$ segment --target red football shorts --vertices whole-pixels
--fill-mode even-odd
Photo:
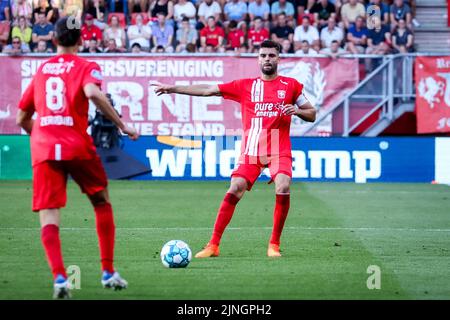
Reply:
[[[269,157],[265,159],[258,158],[254,157],[250,157],[241,155],[238,163],[238,167],[232,172],[232,177],[240,177],[244,178],[247,182],[247,190],[250,191],[253,185],[261,173],[263,169],[268,167],[270,172],[271,179],[269,183],[273,182],[276,176],[280,173],[285,174],[292,178],[292,157],[288,156],[279,156]]]
[[[57,209],[65,206],[66,202],[66,186],[69,173],[74,181],[79,185],[82,192],[91,195],[99,192],[103,190],[107,187],[107,177],[100,159],[97,155],[95,158],[87,160],[47,161],[36,164],[33,168],[33,193],[32,210],[37,211],[45,209]]]

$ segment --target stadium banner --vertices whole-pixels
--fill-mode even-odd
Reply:
[[[28,136],[12,135],[0,135],[0,180],[8,180],[31,179],[32,172],[31,165],[30,145]]]
[[[435,138],[344,138],[292,137],[293,157],[293,181],[337,181],[363,183],[370,182],[433,182],[435,175]],[[135,178],[137,179],[153,179],[214,180],[229,179],[236,164],[236,160],[240,152],[241,142],[240,138],[229,136],[222,137],[176,138],[159,136],[161,137],[143,137],[137,141],[124,140],[124,151],[143,163],[150,166],[152,173]],[[269,174],[267,168],[261,175],[265,180],[269,179]]]
[[[102,69],[104,81],[103,90],[111,94],[116,108],[127,123],[134,126],[141,135],[198,136],[240,135],[241,125],[241,111],[238,103],[217,97],[193,97],[182,95],[169,95],[157,96],[150,84],[156,81],[172,84],[184,85],[197,84],[219,84],[242,78],[257,77],[259,73],[256,57],[206,56],[201,57],[171,56],[137,57],[125,56],[89,56],[89,59],[98,63]],[[287,58],[282,58],[279,68],[279,74],[292,77],[304,84],[306,97],[318,108],[318,115],[324,112],[358,83],[358,59],[302,58]],[[18,101],[41,63],[45,60],[41,57],[28,56],[18,57],[1,56],[0,67],[2,74],[7,75],[7,81],[0,82],[0,134],[17,134],[21,132],[15,123]],[[312,135],[330,135],[332,128],[331,115]],[[299,118],[293,116],[292,135],[298,136],[305,125]],[[92,105],[91,112],[95,110]]]
[[[450,56],[444,56],[430,57],[418,56],[415,65],[416,90],[417,94],[416,101],[417,129],[418,133],[439,133],[450,132]]]
[[[366,183],[375,182],[414,182],[450,184],[450,138],[420,137],[378,138],[346,138],[292,137],[293,157],[293,181],[328,181]],[[153,172],[133,178],[137,180],[228,180],[236,164],[236,159],[240,152],[241,140],[238,136],[193,137],[179,138],[164,136],[143,136],[136,142],[123,137],[123,151],[144,165],[151,167]],[[0,135],[0,180],[13,179],[31,179],[31,167],[29,137],[25,135]],[[267,170],[260,175],[262,180],[269,181],[269,174]]]

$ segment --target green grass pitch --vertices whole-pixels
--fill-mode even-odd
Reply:
[[[279,259],[266,258],[267,244],[271,231],[274,196],[273,186],[261,181],[239,203],[233,219],[223,238],[220,258],[194,259],[186,269],[167,269],[162,266],[158,253],[167,240],[178,239],[186,241],[195,254],[206,243],[210,236],[217,209],[228,186],[228,182],[124,181],[112,181],[109,186],[116,219],[116,267],[129,282],[129,288],[121,292],[112,292],[101,288],[99,259],[93,212],[87,200],[74,183],[69,183],[67,207],[62,211],[62,245],[66,266],[77,265],[81,270],[81,289],[73,292],[74,298],[83,299],[450,299],[450,187],[441,185],[414,184],[294,183],[292,187],[291,208],[282,239],[283,258]],[[2,181],[0,187],[0,299],[50,299],[52,292],[51,277],[40,242],[40,233],[37,216],[30,211],[31,195],[31,181]],[[381,268],[381,289],[368,290],[367,285],[367,267],[375,264]]]

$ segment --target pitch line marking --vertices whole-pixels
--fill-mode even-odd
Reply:
[[[426,228],[428,229],[408,228],[388,228],[366,227],[296,227],[285,227],[284,230],[311,230],[334,231],[394,231],[417,232],[450,232],[450,229],[442,229],[438,228],[434,229]],[[147,230],[165,230],[184,231],[207,230],[212,230],[212,227],[117,227],[116,230],[144,231]],[[23,231],[40,230],[40,228],[22,227],[0,227],[0,231],[8,231],[21,230]],[[273,227],[228,227],[227,230],[255,230],[260,229],[267,230],[271,230]],[[96,230],[92,227],[61,227],[60,230],[69,231],[85,231]]]

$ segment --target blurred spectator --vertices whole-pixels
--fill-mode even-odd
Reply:
[[[24,43],[29,44],[31,41],[32,33],[32,29],[28,26],[27,21],[27,20],[24,16],[20,16],[18,20],[18,25],[13,28],[11,34],[12,37],[19,37],[20,41]]]
[[[226,21],[228,21],[235,20],[238,24],[246,19],[248,10],[246,2],[239,0],[231,0],[225,4],[224,9],[224,17]]]
[[[85,53],[92,53],[90,54],[100,53],[102,52],[99,47],[98,43],[97,38],[93,37],[88,41],[88,46],[85,48],[84,48],[82,52]],[[101,37],[100,39],[102,39]]]
[[[327,25],[328,21],[329,18],[332,17],[336,18],[336,10],[334,4],[332,3],[328,0],[318,0],[312,7],[309,12],[314,14],[314,20],[318,22],[319,29]]]
[[[220,21],[220,16],[222,12],[222,10],[218,2],[211,0],[204,0],[200,5],[198,11],[198,16],[199,22],[197,28],[199,30],[203,29],[204,27],[208,25],[207,21],[209,17],[213,16],[215,20],[216,21]]]
[[[92,38],[99,39],[103,39],[103,35],[102,31],[98,27],[93,24],[94,22],[94,17],[89,13],[85,15],[84,23],[81,28],[81,35],[83,42],[83,46],[84,48],[88,48],[90,44],[89,42]]]
[[[109,12],[118,12],[127,14],[128,8],[128,4],[127,6],[128,0],[108,0],[109,6]]]
[[[107,47],[105,48],[104,53],[120,53],[124,51],[120,50],[119,49],[117,46],[116,41],[114,38],[110,38],[107,43]]]
[[[295,52],[301,48],[301,41],[306,40],[317,52],[320,48],[320,42],[318,29],[311,25],[309,16],[304,16],[302,19],[302,24],[296,27],[295,31],[294,38],[293,37],[294,42]]]
[[[308,41],[307,40],[303,40],[301,43],[301,48],[296,51],[295,50],[295,54],[300,55],[305,55],[310,56],[317,55],[318,53],[316,50],[312,49]]]
[[[330,47],[325,48],[320,51],[321,54],[324,54],[329,56],[333,59],[336,59],[339,55],[346,54],[346,51],[340,47],[339,42],[335,40],[331,43]]]
[[[400,19],[396,29],[392,36],[393,53],[409,53],[414,51],[414,46],[413,35],[410,30],[406,27],[406,23],[404,19]]]
[[[52,49],[47,47],[47,42],[48,41],[40,40],[37,45],[33,51],[35,53],[52,53],[53,51]]]
[[[254,27],[248,31],[248,35],[247,36],[249,49],[248,50],[249,53],[255,52],[260,49],[259,48],[262,42],[270,38],[269,31],[265,28],[264,27],[263,22],[261,17],[256,17],[254,20]]]
[[[158,53],[165,53],[166,51],[165,52],[165,47],[161,45],[158,45],[156,48],[155,52]]]
[[[181,27],[182,22],[185,17],[188,18],[188,22],[190,22],[194,27],[196,23],[196,9],[192,2],[191,2],[187,0],[179,0],[177,4],[174,7],[174,19],[177,23],[177,27]]]
[[[8,45],[4,47],[2,52],[8,54],[17,55],[25,53],[29,53],[30,51],[29,45],[25,43],[22,43],[21,39],[18,37],[13,37],[12,40],[11,44]]]
[[[288,0],[279,0],[272,3],[271,8],[272,22],[276,21],[278,16],[282,13],[284,13],[286,17],[287,22],[292,28],[294,19],[295,11],[294,7],[292,3],[287,1]]]
[[[292,44],[288,39],[284,39],[281,44],[281,52],[279,53],[286,54],[290,54],[294,53],[294,51],[292,47]]]
[[[349,30],[347,34],[347,40],[346,47],[349,52],[353,54],[363,54],[367,45],[368,30],[365,26],[363,17],[357,17],[354,25]]]
[[[140,44],[136,42],[137,43],[134,43],[131,47],[131,53],[137,54],[141,53],[141,48]]]
[[[348,0],[348,2],[343,5],[341,9],[341,18],[345,29],[348,30],[352,24],[356,21],[357,16],[362,16],[364,17],[366,13],[364,5],[356,0]]]
[[[150,39],[152,35],[152,31],[150,27],[143,24],[144,18],[142,14],[138,13],[136,16],[136,24],[128,27],[127,33],[129,41],[129,47],[131,48],[135,43],[139,44],[141,49],[147,51],[150,49]]]
[[[237,54],[241,54],[248,53],[248,51],[249,49],[247,44],[245,43],[243,43],[237,50]]]
[[[411,29],[412,29],[412,17],[411,10],[408,4],[404,3],[404,0],[394,0],[394,3],[391,5],[390,10],[391,30],[393,30],[397,27],[399,20],[403,19],[406,23],[406,26]]]
[[[63,16],[74,16],[79,19],[81,20],[83,11],[83,0],[67,0],[63,1]]]
[[[152,31],[153,48],[152,51],[155,52],[158,46],[163,46],[165,49],[165,51],[170,53],[174,51],[172,46],[172,42],[174,33],[174,30],[172,26],[166,23],[166,16],[164,12],[160,12],[156,14],[157,19],[157,23],[153,24]]]
[[[10,25],[9,21],[5,20],[1,21],[0,22],[0,47],[2,47],[6,45],[8,41],[10,33]]]
[[[305,13],[309,13],[309,12],[316,1],[317,0],[295,0],[294,3],[297,10],[297,14],[300,16],[304,14]]]
[[[128,14],[130,14],[134,12],[147,12],[148,0],[127,0],[128,2]]]
[[[33,26],[32,33],[32,43],[36,46],[40,40],[43,40],[47,42],[47,48],[53,48],[52,39],[53,39],[54,29],[52,24],[48,23],[47,18],[48,15],[46,16],[45,12],[39,12],[37,18],[37,23]]]
[[[48,22],[52,20],[54,13],[53,8],[49,2],[48,0],[39,0],[39,6],[33,10],[33,21],[35,24],[38,23],[39,18],[38,17],[39,13],[44,13],[45,16]]]
[[[23,16],[24,17],[29,21],[31,21],[32,17],[33,10],[29,1],[25,0],[12,0],[11,3],[12,8],[11,8],[13,19],[16,24],[18,24],[19,18],[19,17]]]
[[[320,33],[321,46],[324,48],[329,47],[330,47],[333,41],[338,41],[340,45],[344,39],[344,34],[343,30],[339,27],[336,26],[336,21],[334,17],[329,17],[327,24],[327,27],[324,27]]]
[[[371,6],[378,7],[378,8],[380,11],[380,15],[382,24],[385,25],[389,24],[389,19],[390,9],[388,5],[381,0],[370,0],[370,1],[367,5],[367,11],[370,7]],[[368,15],[370,15],[374,13],[373,11],[371,12],[367,12]]]
[[[198,37],[197,32],[191,25],[188,17],[184,17],[181,23],[181,27],[177,30],[176,35],[176,41],[177,45],[176,48],[176,52],[185,52],[188,44],[196,44]]]
[[[174,6],[173,1],[169,0],[154,0],[150,5],[149,12],[149,16],[150,18],[155,17],[157,18],[158,13],[163,13],[165,17],[165,24],[171,25],[172,26],[174,25],[173,21],[174,15]]]
[[[186,52],[189,53],[195,53],[197,52],[197,48],[195,44],[189,43],[186,46]]]
[[[388,27],[381,24],[380,18],[376,16],[372,16],[372,22],[374,27],[373,29],[369,29],[367,42],[368,46],[366,52],[368,54],[384,54],[388,53],[391,37]]]
[[[10,5],[10,0],[0,0],[0,22],[7,21],[11,21],[10,10],[11,6]]]
[[[94,25],[95,25],[102,30],[104,30],[107,26],[107,25],[104,20],[105,20],[106,15],[105,0],[87,0],[86,7],[85,5],[85,10],[86,14],[91,14],[94,18]]]
[[[244,45],[245,35],[242,30],[237,28],[238,24],[236,20],[231,20],[228,26],[229,30],[227,36],[227,41],[226,50],[231,49],[236,51],[240,48],[243,43]]]
[[[251,21],[253,21],[258,17],[262,18],[264,21],[268,21],[270,12],[270,7],[266,0],[255,0],[251,2],[250,2],[248,6],[248,12],[250,20]]]
[[[277,18],[277,23],[276,27],[272,28],[270,31],[272,40],[278,42],[281,46],[283,38],[284,39],[288,39],[292,44],[294,37],[294,29],[291,27],[287,25],[286,16],[284,13],[280,13]]]
[[[207,52],[211,49],[211,52],[223,52],[223,42],[225,34],[222,28],[216,25],[216,19],[212,16],[208,18],[206,27],[202,29],[200,33],[201,51]],[[208,48],[210,45],[212,48]]]
[[[115,44],[117,50],[122,52],[126,51],[125,45],[126,43],[126,37],[124,29],[119,25],[119,18],[115,15],[111,16],[110,25],[104,32],[104,40],[108,47],[110,43],[109,40],[113,39],[115,40],[114,44]]]

